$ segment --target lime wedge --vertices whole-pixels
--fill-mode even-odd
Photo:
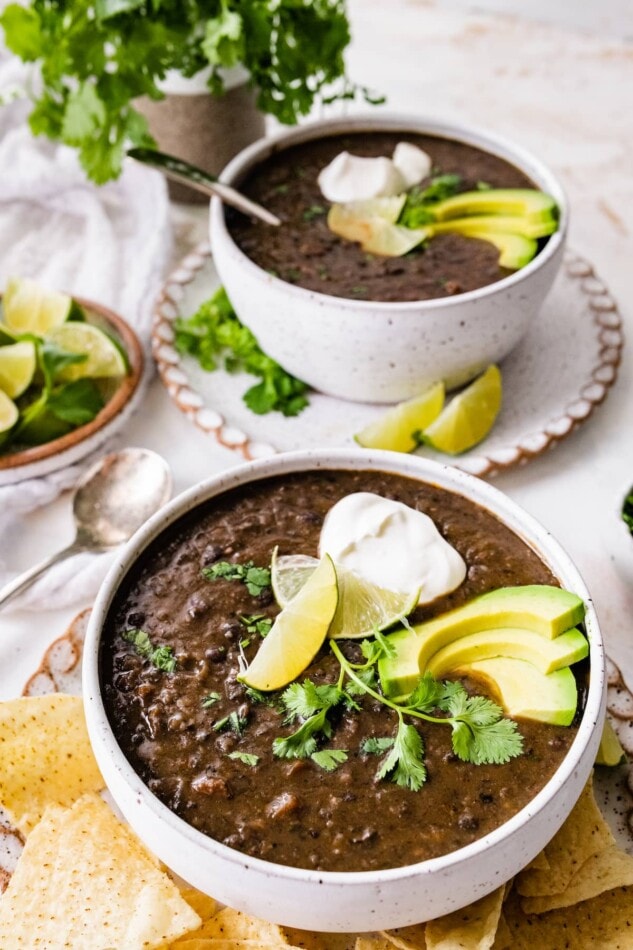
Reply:
[[[10,429],[12,429],[18,419],[19,414],[17,406],[15,404],[4,391],[0,390],[0,444]]]
[[[597,755],[595,761],[597,765],[609,766],[611,767],[619,765],[626,761],[626,754],[613,728],[607,719],[605,720],[601,739]]]
[[[33,378],[36,367],[36,349],[34,343],[29,341],[24,341],[5,346],[0,346],[0,389],[13,399],[19,396],[27,389]]]
[[[123,376],[126,372],[125,360],[116,345],[103,331],[89,323],[70,322],[56,328],[47,334],[47,339],[68,352],[87,355],[87,359],[83,362],[68,366],[60,372],[59,378],[65,381],[73,381],[83,377],[99,378]]]
[[[423,433],[424,442],[439,451],[454,455],[464,452],[478,443],[488,435],[493,426],[501,407],[502,387],[501,373],[495,365],[491,365],[481,376],[454,398],[431,425],[426,428]]]
[[[439,381],[421,394],[388,410],[375,421],[371,423],[354,437],[357,443],[366,448],[383,449],[404,452],[411,452],[418,443],[413,436],[414,432],[426,429],[439,415],[444,405],[444,385]]]
[[[309,665],[324,642],[336,610],[339,596],[336,571],[330,557],[325,555],[297,595],[279,614],[250,666],[240,678],[247,686],[264,691],[280,689],[298,677]]]
[[[67,295],[41,287],[35,281],[24,278],[12,278],[8,281],[3,300],[4,320],[9,330],[18,333],[31,333],[43,335],[64,323],[69,315],[72,304],[71,298]]]
[[[372,636],[376,629],[383,630],[395,624],[410,614],[417,605],[420,593],[419,589],[406,593],[390,591],[368,582],[356,574],[337,565],[336,570],[339,592],[338,605],[328,633],[331,638],[357,639]],[[285,609],[296,598],[319,564],[318,559],[303,555],[278,556],[274,551],[271,567],[271,581],[273,592],[278,603]]]

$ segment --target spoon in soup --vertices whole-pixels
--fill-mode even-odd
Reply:
[[[149,148],[138,147],[128,150],[127,155],[135,160],[159,170],[166,177],[174,181],[192,188],[210,197],[217,196],[224,202],[245,214],[256,218],[271,226],[281,226],[281,220],[270,212],[232,187],[219,181],[216,177],[183,160],[162,152]]]
[[[127,541],[170,497],[172,484],[170,469],[163,458],[150,450],[138,448],[127,448],[105,456],[84,474],[76,487],[73,502],[73,512],[76,528],[76,536],[72,543],[14,579],[0,590],[0,609],[16,596],[24,591],[49,568],[71,556],[82,552],[101,553],[114,548]]]

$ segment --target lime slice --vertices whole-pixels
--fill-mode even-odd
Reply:
[[[484,373],[452,400],[432,424],[423,431],[424,442],[439,451],[454,455],[464,452],[478,443],[488,435],[493,426],[501,407],[502,387],[501,373],[495,365],[491,365]]]
[[[324,642],[336,610],[339,596],[336,571],[330,557],[325,555],[298,594],[279,614],[254,659],[240,680],[250,687],[264,691],[280,689],[297,678],[309,665]]]
[[[123,356],[113,341],[100,329],[88,323],[71,322],[55,328],[47,335],[47,339],[68,352],[87,355],[87,359],[84,362],[68,366],[59,373],[59,378],[65,381],[73,381],[83,377],[100,378],[120,376],[126,374],[126,365]]]
[[[354,437],[357,443],[366,448],[384,449],[402,452],[411,452],[418,443],[413,436],[414,432],[426,429],[439,415],[444,405],[444,384],[440,382],[435,384],[413,399],[403,402],[388,410],[375,421],[371,423]]]
[[[13,399],[19,396],[27,389],[33,378],[36,367],[36,349],[34,343],[27,341],[23,341],[14,344],[0,347],[0,389]]]
[[[379,218],[373,218],[371,222],[371,226],[367,235],[362,242],[362,249],[368,253],[384,256],[396,257],[405,255],[415,248],[432,234],[431,230],[424,228],[408,228],[394,224]]]
[[[19,333],[29,332],[43,336],[53,328],[62,325],[66,320],[70,312],[72,304],[71,298],[67,295],[41,287],[34,280],[19,278],[10,278],[3,298],[4,320],[9,330]]]
[[[619,765],[626,761],[626,754],[613,728],[607,719],[605,721],[603,727],[602,735],[597,755],[595,761],[597,765],[611,766],[611,767]]]
[[[4,441],[4,437],[15,424],[17,422],[19,414],[18,409],[14,402],[9,397],[6,393],[0,390],[0,442]]]
[[[407,593],[390,591],[368,582],[356,574],[337,565],[336,569],[339,591],[338,605],[328,633],[331,638],[355,639],[372,636],[376,629],[383,630],[400,621],[411,613],[418,603],[420,589]],[[271,567],[271,581],[273,592],[278,603],[285,609],[291,603],[314,573],[319,563],[318,559],[303,555],[278,556],[274,551]]]

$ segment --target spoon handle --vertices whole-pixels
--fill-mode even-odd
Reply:
[[[28,588],[37,578],[54,565],[85,549],[75,540],[68,546],[50,556],[32,568],[24,572],[0,589],[0,610],[16,596]]]
[[[216,177],[183,160],[150,148],[136,147],[128,150],[127,155],[142,163],[158,169],[168,178],[192,188],[208,196],[216,195],[223,201],[245,214],[256,218],[272,226],[278,226],[282,223],[279,218],[232,187],[219,181]]]

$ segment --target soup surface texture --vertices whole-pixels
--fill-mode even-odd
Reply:
[[[125,756],[159,799],[198,830],[238,850],[276,863],[325,870],[370,870],[400,866],[441,855],[468,844],[502,824],[532,799],[559,766],[577,730],[523,721],[524,754],[505,765],[473,765],[457,760],[451,749],[450,728],[415,721],[425,746],[428,780],[417,793],[375,777],[380,758],[361,752],[363,739],[395,734],[395,715],[367,696],[358,710],[341,709],[327,747],[347,750],[348,760],[328,773],[310,759],[286,760],[272,755],[272,740],[295,731],[275,706],[254,699],[237,679],[241,650],[250,662],[262,641],[258,633],[248,633],[241,618],[262,615],[272,618],[279,612],[268,587],[255,598],[240,581],[206,580],[200,570],[222,560],[268,566],[276,544],[280,554],[317,554],[320,529],[327,511],[344,495],[368,490],[426,512],[467,563],[467,578],[456,591],[414,612],[415,623],[459,605],[488,590],[511,585],[557,583],[539,557],[497,519],[464,497],[425,483],[385,472],[322,471],[259,480],[210,500],[160,535],[124,582],[110,610],[102,642],[100,667],[108,716]],[[164,672],[136,652],[124,635],[132,628],[145,630],[154,646],[171,646],[177,661],[174,672]],[[326,644],[306,673],[316,684],[336,682],[340,667]],[[358,657],[358,643],[339,641],[349,658]],[[240,729],[218,727],[230,714],[239,717]],[[235,752],[260,757],[255,765],[229,756]],[[467,687],[482,693],[481,685],[466,682]]]
[[[320,171],[343,150],[359,156],[390,156],[399,140],[413,143],[431,155],[434,175],[457,174],[461,179],[459,191],[469,191],[485,185],[497,188],[534,188],[533,183],[515,167],[490,153],[447,139],[402,133],[374,132],[332,136],[283,149],[255,168],[238,187],[282,219],[283,225],[276,229],[226,209],[229,232],[243,252],[259,266],[286,281],[314,291],[351,299],[385,301],[409,301],[451,296],[491,284],[512,272],[498,266],[499,252],[491,243],[449,233],[437,235],[424,246],[401,257],[376,256],[365,253],[359,245],[336,236],[327,227],[328,202],[323,198],[316,179]]]

